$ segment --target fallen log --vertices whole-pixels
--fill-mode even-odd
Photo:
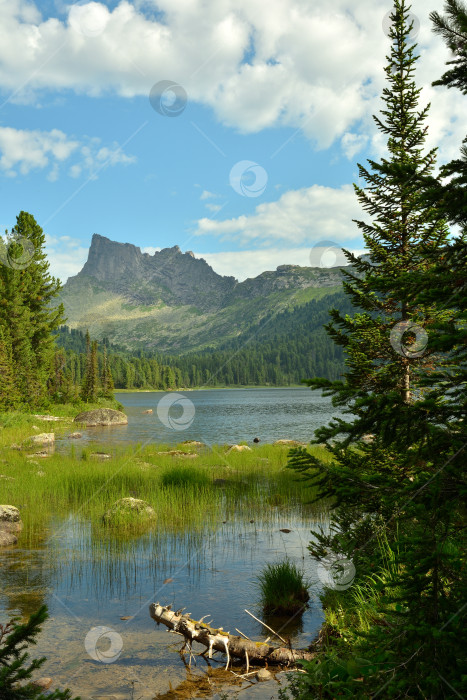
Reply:
[[[290,665],[299,660],[312,660],[316,653],[306,650],[297,650],[285,647],[276,647],[264,642],[258,642],[224,632],[222,628],[214,628],[209,624],[203,622],[204,617],[198,621],[193,619],[182,611],[172,611],[169,606],[162,606],[158,603],[152,603],[149,607],[150,616],[158,623],[162,623],[171,630],[183,636],[185,640],[184,649],[187,645],[191,653],[192,642],[196,641],[207,648],[203,655],[207,653],[210,659],[214,650],[227,654],[227,668],[231,657],[242,659],[247,663],[267,663],[271,665]]]

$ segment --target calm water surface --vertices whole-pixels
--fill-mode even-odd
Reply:
[[[234,389],[220,389],[178,392],[185,399],[177,402],[175,393],[152,392],[116,393],[116,397],[124,406],[124,410],[128,417],[128,425],[109,428],[87,428],[83,434],[84,441],[159,443],[175,444],[187,440],[198,440],[209,445],[242,442],[251,442],[257,436],[262,442],[271,443],[278,439],[293,439],[306,442],[313,438],[314,430],[329,422],[332,417],[343,415],[332,407],[330,398],[323,397],[320,391],[313,392],[307,387],[294,388]],[[175,402],[168,412],[169,419],[172,419],[172,428],[164,424],[158,414],[158,404],[174,398]],[[163,410],[162,419],[166,418],[168,410]],[[142,412],[150,409],[154,410],[151,415]],[[60,450],[60,440],[56,447]]]
[[[251,686],[222,671],[222,657],[212,661],[213,675],[207,680],[208,665],[201,658],[187,670],[176,650],[181,647],[181,638],[155,626],[148,613],[149,602],[173,603],[174,609],[185,606],[195,619],[210,614],[214,624],[234,633],[236,628],[255,639],[264,639],[268,633],[244,612],[245,608],[262,618],[255,578],[264,565],[288,557],[302,568],[310,583],[311,604],[302,616],[290,621],[273,618],[268,621],[297,647],[307,646],[318,631],[324,617],[318,598],[321,589],[315,564],[306,550],[312,527],[328,525],[327,516],[319,507],[273,506],[266,520],[258,520],[253,503],[251,513],[208,525],[204,531],[162,532],[156,528],[149,533],[124,539],[102,534],[102,529],[74,515],[51,521],[42,532],[23,532],[16,547],[0,551],[0,621],[15,614],[27,616],[45,602],[52,617],[44,627],[34,654],[48,656],[41,674],[53,677],[55,685],[67,686],[84,699],[105,697],[109,700],[164,699],[204,697],[218,698],[220,692],[242,690],[241,697],[262,700],[279,697],[277,680]],[[182,431],[164,426],[157,414],[158,403],[165,395],[159,392],[117,394],[129,418],[128,426],[85,430],[79,443],[97,440],[102,443],[179,442],[193,438],[209,444],[249,441],[258,436],[263,443],[282,438],[308,441],[317,427],[337,414],[323,397],[307,388],[192,391],[184,394],[193,405],[191,425]],[[93,659],[84,646],[91,628],[103,626],[123,648],[116,658],[105,632],[96,645],[101,658],[111,658],[112,664]],[[57,450],[70,448],[65,437],[57,441]],[[182,413],[175,407],[172,415],[176,421]],[[142,413],[152,407],[153,414]]]

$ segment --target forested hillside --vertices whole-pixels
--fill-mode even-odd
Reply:
[[[299,307],[276,314],[272,313],[248,332],[225,344],[219,349],[209,349],[201,353],[192,353],[182,356],[145,353],[141,350],[131,353],[126,349],[112,343],[106,338],[99,342],[99,366],[102,370],[103,354],[105,347],[114,383],[116,389],[161,389],[187,387],[243,385],[286,385],[299,383],[303,379],[313,376],[337,379],[343,371],[343,351],[330,340],[322,326],[329,321],[329,308],[336,307],[343,313],[350,313],[352,307],[342,292],[318,300],[314,300]],[[86,367],[86,341],[84,332],[64,326],[57,333],[57,344],[65,349],[67,370],[73,383],[80,384]]]

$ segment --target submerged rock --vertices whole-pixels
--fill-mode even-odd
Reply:
[[[108,525],[116,525],[128,522],[140,524],[150,524],[155,518],[156,514],[153,508],[145,501],[131,497],[127,497],[118,500],[103,515],[103,522]]]
[[[73,439],[78,439],[82,438],[82,433],[78,432],[73,432],[68,435],[68,438]]]
[[[81,413],[75,417],[74,422],[83,423],[88,427],[100,426],[125,425],[128,423],[128,417],[122,412],[117,410],[105,408],[98,409],[87,411]]]

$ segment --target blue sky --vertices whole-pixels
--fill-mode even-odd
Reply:
[[[86,2],[0,0],[0,181],[2,230],[11,228],[20,209],[32,212],[46,233],[52,272],[63,280],[82,269],[93,232],[121,242],[130,242],[148,251],[176,245],[206,259],[216,271],[243,279],[284,263],[320,264],[321,240],[360,251],[364,247],[352,218],[361,216],[351,185],[358,177],[356,162],[383,155],[385,145],[370,116],[379,110],[384,78],[383,67],[390,43],[384,31],[392,4],[384,0],[269,0],[194,0]],[[432,33],[428,12],[444,8],[440,0],[413,2],[420,56],[416,80],[423,88],[421,103],[432,101],[428,146],[439,146],[440,162],[455,157],[464,135],[462,95],[429,85],[440,75],[449,56],[441,40]]]

